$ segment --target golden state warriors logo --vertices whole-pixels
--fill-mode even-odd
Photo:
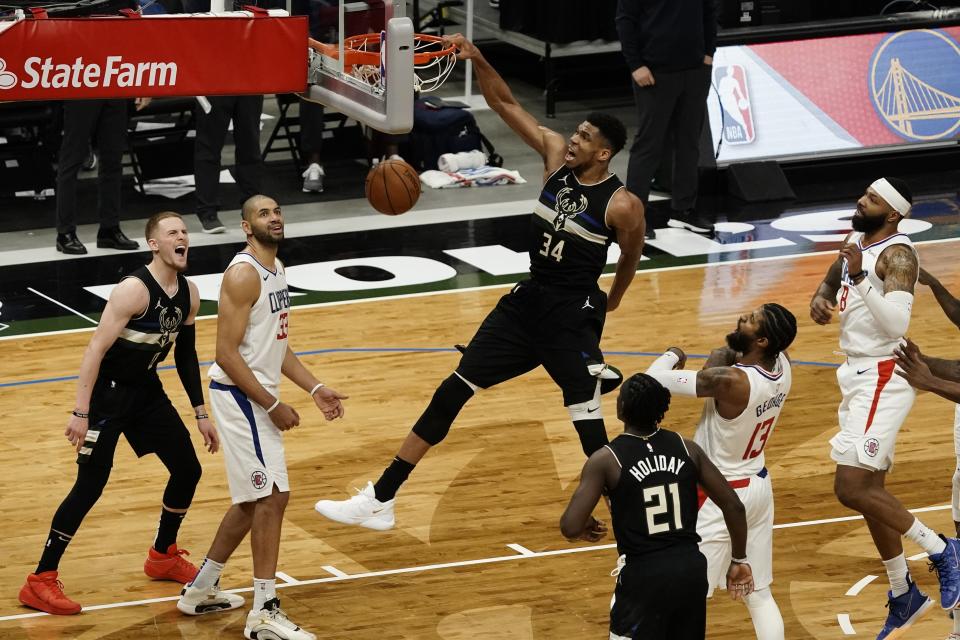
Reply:
[[[952,137],[960,127],[960,45],[947,34],[932,30],[913,30],[895,33],[884,40],[878,47],[871,61],[870,86],[873,105],[888,127],[907,140],[938,140]]]
[[[585,195],[580,194],[579,199],[573,198],[573,189],[569,187],[563,187],[558,192],[556,198],[555,210],[558,214],[554,221],[554,227],[556,231],[562,230],[567,219],[571,219],[584,212],[588,206],[588,201]]]

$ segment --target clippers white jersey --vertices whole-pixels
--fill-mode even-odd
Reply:
[[[284,268],[280,260],[275,260],[276,272],[271,271],[259,263],[250,253],[239,252],[228,265],[227,270],[240,263],[248,263],[255,268],[260,277],[260,294],[250,311],[249,322],[239,348],[239,353],[260,383],[275,396],[280,380],[282,363],[287,351],[290,302]],[[209,369],[209,377],[216,382],[227,385],[235,385],[216,362]]]
[[[844,259],[841,276],[842,283],[837,295],[837,306],[840,316],[840,348],[849,357],[880,357],[891,356],[894,350],[902,341],[902,337],[890,338],[880,330],[874,317],[850,279],[847,263]],[[863,232],[853,232],[847,242],[858,244],[862,252],[862,266],[870,285],[882,295],[884,290],[884,283],[876,274],[876,264],[881,254],[886,248],[898,244],[906,245],[916,252],[907,234],[898,233],[865,247],[862,244]]]
[[[706,399],[694,438],[723,475],[729,479],[754,476],[765,467],[764,449],[777,422],[791,387],[792,377],[789,359],[781,352],[771,373],[755,365],[732,365],[746,372],[750,386],[749,404],[738,417],[728,420],[718,415],[714,398]]]

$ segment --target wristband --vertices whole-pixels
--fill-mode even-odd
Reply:
[[[320,382],[311,389],[310,394],[312,397],[316,392],[316,391],[325,386],[325,384],[321,382]]]
[[[741,559],[735,558],[731,558],[731,562],[735,564],[748,564],[748,559],[745,557]]]
[[[278,397],[274,402],[266,411],[268,414],[274,410],[280,403],[280,401]]]
[[[197,414],[195,417],[196,420],[207,419],[209,418],[208,414],[202,413],[201,414]]]
[[[75,409],[71,412],[73,416],[80,418],[89,418],[89,413],[87,413],[81,412]]]
[[[849,274],[848,276],[852,282],[859,278],[864,277],[867,275],[865,271],[861,269],[861,271],[855,274]]]

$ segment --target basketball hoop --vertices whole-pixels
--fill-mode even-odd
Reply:
[[[344,73],[368,85],[381,94],[384,90],[384,46],[385,34],[381,32],[355,35],[345,38],[343,43],[344,59]],[[456,48],[452,45],[444,47],[441,37],[427,34],[414,34],[414,88],[419,92],[430,92],[440,87],[453,70],[456,62]],[[325,62],[324,59],[339,60],[340,50],[337,45],[323,43],[309,38],[310,68],[331,66],[331,62]]]

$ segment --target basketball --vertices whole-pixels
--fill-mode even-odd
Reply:
[[[365,194],[372,207],[385,215],[397,215],[405,213],[415,205],[420,195],[420,181],[417,172],[405,161],[398,159],[389,159],[381,162],[370,170],[366,179],[365,188]]]

